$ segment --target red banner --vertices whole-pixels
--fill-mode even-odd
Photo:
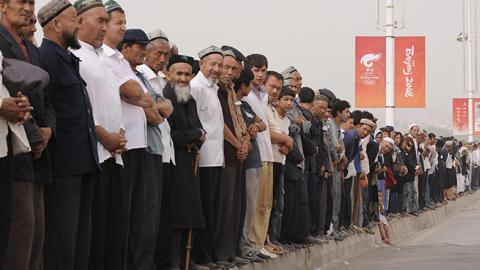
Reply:
[[[395,106],[398,108],[425,108],[425,37],[421,36],[416,37],[395,37]]]
[[[456,135],[468,135],[468,99],[466,98],[454,98],[452,102],[453,106],[453,120],[452,118],[453,134]]]
[[[385,37],[371,37],[361,36],[356,37],[355,80],[355,108],[379,108],[385,106],[385,88],[386,84],[385,79]]]

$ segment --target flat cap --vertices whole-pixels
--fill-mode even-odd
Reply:
[[[285,79],[286,80],[291,78],[290,75],[291,74],[296,71],[298,71],[295,67],[291,66],[290,66],[281,73],[282,75]]]
[[[104,7],[102,0],[77,0],[74,4],[74,6],[77,10],[77,15],[80,15],[89,10],[93,8],[100,7]]]
[[[141,44],[148,44],[149,42],[147,34],[142,30],[140,29],[127,29],[124,36],[123,41],[124,42],[131,42]]]
[[[237,61],[242,61],[242,62],[246,60],[246,57],[237,49],[231,46],[225,45],[220,48],[225,51],[230,50],[235,54],[235,59],[236,57]]]
[[[148,33],[148,37],[149,41],[151,41],[157,39],[166,39],[164,40],[169,41],[169,39],[167,35],[162,31],[160,29],[156,29]]]
[[[51,0],[46,4],[39,9],[37,17],[39,23],[42,27],[49,23],[50,21],[63,12],[63,11],[72,6],[72,4],[67,0]]]
[[[178,63],[185,63],[190,65],[191,67],[192,65],[192,70],[193,70],[195,63],[195,61],[192,57],[184,55],[172,55],[169,59],[167,67],[167,71],[171,66]]]
[[[223,51],[219,48],[215,46],[211,46],[204,49],[198,53],[199,58],[202,59],[207,56],[213,54],[219,54],[223,56],[225,56],[224,55]]]
[[[122,8],[116,1],[112,0],[108,0],[104,5],[107,11],[107,13],[109,13],[115,10],[123,10]]]

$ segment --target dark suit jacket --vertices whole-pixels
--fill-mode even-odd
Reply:
[[[14,178],[15,180],[47,182],[51,180],[51,172],[50,159],[48,149],[45,149],[40,159],[33,161],[32,158],[31,153],[19,155],[15,157],[15,169]],[[39,127],[50,127],[54,133],[55,129],[55,119],[53,107],[45,90],[43,89],[39,89],[27,94],[30,102],[34,109],[32,113],[34,120]],[[12,35],[2,26],[0,26],[0,50],[5,58],[12,58],[24,61],[27,61],[20,47]],[[30,63],[37,66],[42,67],[42,64],[38,49],[30,42],[26,40],[25,42],[30,58]]]
[[[50,98],[56,113],[56,122],[57,130],[54,138],[52,138],[49,144],[49,149],[52,160],[52,171],[54,177],[60,177],[78,175],[99,172],[99,166],[97,144],[97,138],[95,132],[95,127],[90,100],[84,82],[79,73],[79,58],[50,40],[44,39],[39,49],[42,58],[44,69],[50,74],[50,81],[47,87]]]

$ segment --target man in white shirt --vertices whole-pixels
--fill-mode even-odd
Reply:
[[[159,200],[160,213],[158,219],[159,225],[157,235],[157,243],[155,249],[155,263],[157,267],[167,265],[170,259],[171,251],[171,246],[166,239],[171,237],[172,231],[170,223],[171,219],[170,211],[171,207],[169,198],[170,194],[172,177],[172,171],[175,165],[175,153],[171,133],[170,126],[166,120],[159,125],[162,137],[161,137],[163,148],[162,158],[163,160],[163,187],[160,187]],[[146,47],[145,63],[136,68],[149,83],[157,94],[163,97],[163,90],[167,83],[166,75],[162,72],[166,66],[170,55],[170,45],[167,35],[160,30],[156,29],[148,34],[149,43]],[[164,109],[173,108],[169,99],[162,99],[161,102]]]
[[[225,262],[219,262],[214,246],[218,235],[220,231],[221,222],[220,218],[221,200],[221,174],[224,163],[224,122],[221,105],[217,93],[219,88],[217,84],[219,80],[223,66],[224,55],[222,50],[215,46],[211,46],[199,52],[200,64],[200,70],[190,83],[191,87],[191,93],[197,104],[197,110],[199,118],[206,133],[206,140],[200,150],[200,154],[199,167],[202,196],[202,206],[206,222],[206,228],[201,230],[197,238],[198,247],[197,252],[197,261],[202,264],[215,263],[225,265],[229,263]]]
[[[113,74],[119,88],[119,93],[122,100],[122,123],[125,130],[126,144],[127,151],[122,153],[124,168],[121,172],[120,178],[122,190],[115,194],[124,203],[119,205],[118,211],[123,213],[123,220],[118,221],[122,229],[116,240],[118,252],[130,250],[129,256],[118,262],[114,269],[122,269],[126,267],[125,263],[139,269],[144,264],[151,263],[154,254],[147,254],[147,245],[151,245],[152,235],[143,233],[145,224],[149,224],[150,219],[156,219],[156,215],[144,211],[152,198],[146,195],[145,191],[152,182],[152,169],[145,166],[151,161],[147,151],[147,120],[150,121],[147,116],[160,117],[158,113],[153,108],[153,103],[151,97],[141,85],[134,71],[137,62],[141,63],[143,49],[130,37],[126,37],[126,17],[123,9],[112,0],[106,3],[110,10],[108,23],[103,46],[102,61]],[[135,50],[131,64],[117,48],[127,48]]]
[[[137,259],[140,269],[153,269],[153,254],[155,247],[159,209],[159,201],[163,186],[163,161],[162,157],[164,150],[162,139],[162,133],[160,129],[160,124],[165,123],[165,118],[169,117],[173,110],[172,106],[170,101],[163,98],[144,75],[135,69],[144,63],[146,47],[149,43],[146,33],[139,29],[130,29],[126,31],[122,45],[122,53],[134,71],[142,86],[148,93],[154,104],[153,108],[144,109],[147,120],[147,150],[145,167],[147,168],[145,180],[144,207],[144,222],[141,233],[142,237],[137,253],[139,254]]]
[[[99,268],[117,268],[117,262],[122,261],[122,252],[115,241],[123,229],[121,222],[123,214],[120,210],[124,202],[117,192],[111,194],[111,190],[122,190],[121,182],[118,178],[122,169],[123,162],[120,154],[125,151],[126,141],[122,124],[122,117],[121,102],[117,86],[112,73],[102,62],[102,45],[109,18],[105,7],[100,3],[93,3],[87,11],[88,5],[82,7],[82,2],[78,2],[79,20],[79,41],[82,48],[70,51],[80,59],[80,75],[86,83],[86,87],[92,108],[96,134],[98,139],[98,151],[99,161],[102,171],[96,178],[94,184],[94,200],[92,212],[92,222],[93,230],[90,263]],[[108,249],[109,255],[105,255]]]
[[[253,236],[260,252],[258,255],[264,258],[274,258],[278,255],[270,253],[264,247],[267,236],[270,214],[272,207],[273,185],[273,163],[274,159],[273,155],[269,128],[264,131],[258,133],[256,138],[260,152],[262,164],[258,187],[256,211],[253,221]],[[256,114],[261,118],[264,123],[268,122],[267,112],[268,96],[267,90],[264,87],[268,66],[268,61],[265,56],[258,54],[247,55],[248,68],[250,68],[254,75],[254,79],[252,82],[252,90],[244,99],[251,107]]]
[[[280,245],[279,241],[282,228],[282,219],[284,208],[284,174],[286,158],[286,154],[292,149],[294,141],[289,135],[289,131],[290,121],[286,114],[293,108],[293,101],[295,94],[282,89],[283,77],[278,73],[269,71],[266,78],[265,87],[269,94],[269,102],[267,112],[268,121],[267,125],[270,132],[271,141],[274,160],[273,167],[273,196],[272,211],[270,216],[269,229],[268,231],[270,243],[267,244]],[[266,245],[267,250],[271,252],[277,248],[274,246]]]

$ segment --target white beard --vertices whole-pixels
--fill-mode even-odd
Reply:
[[[219,83],[219,79],[214,79],[210,77],[207,77],[207,78],[210,82],[214,84],[218,84]]]
[[[187,103],[191,96],[190,93],[190,87],[189,85],[185,86],[181,86],[175,85],[174,88],[177,99],[177,102],[182,104],[183,103]]]

